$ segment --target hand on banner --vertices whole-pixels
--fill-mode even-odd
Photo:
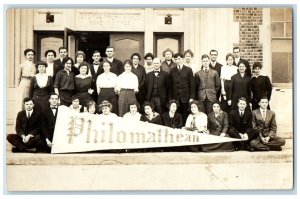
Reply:
[[[90,88],[89,90],[88,88],[88,92],[91,96],[93,94],[94,90]]]
[[[53,144],[51,142],[47,137],[46,142],[48,147],[52,147]]]
[[[225,137],[226,134],[225,133],[221,133],[220,135],[221,137]]]
[[[231,106],[231,100],[228,100],[228,105]]]
[[[189,102],[192,102],[193,100],[194,99],[190,99]]]

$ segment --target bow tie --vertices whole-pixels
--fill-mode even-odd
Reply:
[[[51,107],[51,109],[57,109],[57,107]]]
[[[100,65],[100,63],[93,63],[93,65]]]
[[[161,71],[154,71],[154,73],[159,73]]]

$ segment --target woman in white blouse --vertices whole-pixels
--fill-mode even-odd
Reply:
[[[193,52],[189,49],[185,51],[184,50],[183,56],[184,54],[184,65],[185,65],[191,68],[193,72],[193,74],[194,74],[200,70],[200,67],[198,67],[192,62],[193,56]]]
[[[221,82],[221,99],[223,112],[224,111],[228,113],[231,109],[230,105],[231,105],[228,101],[230,96],[231,78],[231,77],[237,73],[238,67],[234,65],[233,66],[234,58],[233,54],[229,53],[226,56],[227,65],[222,66],[221,71],[221,78],[220,76]]]
[[[119,112],[119,116],[122,117],[127,111],[128,107],[130,103],[134,102],[138,103],[135,95],[138,91],[138,79],[136,75],[131,72],[132,64],[133,63],[129,60],[125,60],[124,63],[124,70],[125,70],[122,74],[117,77],[117,85],[116,90],[119,95],[118,106]]]
[[[182,128],[184,129],[200,133],[204,133],[208,134],[209,133],[207,129],[207,115],[204,113],[200,111],[200,103],[196,100],[192,100],[194,101],[190,102],[190,109],[191,113],[188,117],[186,121],[185,127]],[[189,147],[192,151],[197,152],[201,151],[201,147],[198,145],[194,146],[191,146]]]
[[[126,113],[123,117],[123,118],[128,120],[129,121],[140,121],[141,115],[139,112],[139,104],[135,102],[133,102],[129,104],[129,112]]]
[[[31,78],[29,93],[29,97],[33,99],[37,108],[42,108],[43,110],[48,107],[49,107],[49,101],[50,93],[54,91],[52,77],[46,74],[47,63],[42,61],[39,61],[36,65],[38,72],[35,76]]]
[[[110,71],[111,66],[109,61],[104,60],[102,64],[103,64],[103,67],[104,73],[98,76],[96,83],[96,86],[98,95],[98,99],[97,103],[98,105],[102,103],[102,101],[106,100],[110,102],[112,105],[112,112],[116,114],[118,114],[118,97],[116,93],[117,79],[117,75],[111,72]]]

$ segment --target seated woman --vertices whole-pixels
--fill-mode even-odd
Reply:
[[[152,123],[160,125],[162,124],[162,122],[161,118],[159,114],[153,110],[154,108],[152,104],[148,101],[145,101],[143,105],[143,108],[145,113],[142,115],[140,120],[146,122]]]
[[[125,119],[132,121],[140,121],[141,115],[139,112],[139,104],[136,102],[133,102],[129,103],[129,112],[128,112],[122,117]]]
[[[82,112],[87,112],[87,111],[86,107],[85,107],[81,105],[80,106],[80,101],[78,96],[77,95],[73,95],[72,98],[72,104],[70,105],[70,109],[71,109],[79,113]]]
[[[190,102],[190,109],[191,113],[188,117],[186,121],[185,127],[182,128],[184,129],[200,133],[207,133],[207,118],[206,114],[200,111],[200,103],[196,100],[192,100],[194,101]],[[193,146],[188,147],[192,150],[192,151],[197,152],[201,151],[201,147],[197,145]]]
[[[109,102],[105,100],[99,105],[98,106],[98,111],[101,112],[100,117],[101,118],[100,121],[107,122],[112,122],[118,118],[119,117],[115,114],[111,112],[112,108],[112,104]]]
[[[171,99],[168,104],[169,112],[166,112],[162,114],[162,124],[165,126],[173,128],[181,128],[183,126],[182,121],[182,115],[179,113],[177,111],[179,104],[179,102],[177,100]]]
[[[227,133],[229,126],[228,121],[228,117],[227,113],[222,111],[221,109],[221,105],[219,101],[215,101],[217,102],[213,102],[212,106],[213,110],[214,111],[209,114],[208,115],[208,128],[209,134],[224,137],[230,137]],[[235,151],[231,142],[226,142],[224,143],[206,144],[201,146],[203,152],[215,152],[217,151],[220,152]]]
[[[97,114],[96,111],[96,103],[94,101],[90,101],[88,102],[86,108],[87,106],[87,112],[90,114]]]

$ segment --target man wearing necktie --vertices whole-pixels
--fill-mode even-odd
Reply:
[[[178,66],[170,70],[170,80],[169,99],[174,99],[179,101],[179,105],[178,112],[182,114],[183,122],[184,123],[185,123],[189,113],[188,108],[189,110],[189,102],[193,101],[195,98],[195,80],[192,69],[191,68],[184,65],[183,64],[183,54],[177,52],[174,56],[175,62]]]
[[[40,112],[35,109],[34,108],[34,101],[31,99],[26,97],[23,101],[25,109],[24,111],[20,111],[17,116],[15,129],[17,134],[9,134],[7,137],[8,142],[12,144],[13,145],[12,152],[32,152],[32,149],[34,149],[41,138],[40,133],[41,135],[41,122],[42,116]]]
[[[56,120],[58,112],[58,104],[59,96],[55,93],[51,93],[50,96],[49,100],[50,106],[43,110],[43,116],[41,121],[42,129],[42,138],[37,145],[37,152],[45,152],[50,153],[51,151],[53,137]]]
[[[207,114],[211,113],[212,111],[212,103],[217,100],[217,94],[218,90],[220,90],[221,86],[221,82],[218,74],[216,70],[211,70],[209,67],[210,59],[208,55],[204,54],[203,56],[202,54],[202,69],[196,73],[195,74],[195,79],[197,95],[197,99],[200,101],[201,111]]]
[[[92,55],[93,63],[92,63],[89,71],[89,75],[91,75],[94,83],[96,83],[98,76],[104,72],[103,70],[104,69],[100,67],[101,64],[100,59],[101,61],[101,56],[100,51],[96,50],[95,50]],[[95,102],[97,102],[98,98],[98,96],[96,92],[93,92],[92,97]]]
[[[164,113],[166,111],[167,107],[167,103],[169,99],[168,90],[169,92],[169,74],[166,72],[161,70],[161,60],[158,58],[154,58],[153,61],[154,70],[146,75],[146,90],[147,88],[146,100],[151,102],[154,106],[154,110],[160,114]]]
[[[257,109],[252,112],[253,119],[252,120],[253,128],[258,131],[259,137],[258,137],[250,142],[251,145],[254,149],[262,151],[267,151],[271,150],[276,151],[281,151],[282,149],[281,145],[282,147],[285,143],[285,140],[283,138],[276,136],[277,128],[276,120],[275,117],[275,113],[267,108],[269,103],[267,96],[265,96],[260,99],[259,104],[260,108]]]
[[[247,102],[246,98],[242,97],[238,99],[238,105],[237,103],[238,109],[236,110],[232,110],[229,114],[229,128],[228,133],[231,137],[236,138],[244,140],[240,142],[233,142],[234,147],[235,145],[235,150],[243,150],[254,151],[254,148],[250,146],[250,142],[254,139],[257,138],[258,134],[257,131],[252,128],[252,114],[250,110],[246,109],[247,103]]]

